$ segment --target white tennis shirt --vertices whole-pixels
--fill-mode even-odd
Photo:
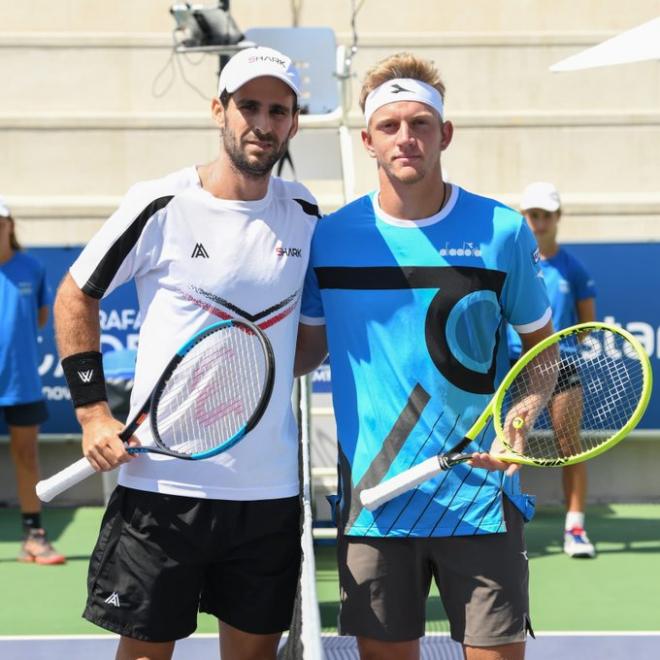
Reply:
[[[195,462],[147,453],[120,467],[119,483],[127,487],[171,494],[217,499],[248,500],[289,497],[298,494],[297,430],[291,404],[294,355],[302,287],[309,256],[309,246],[318,215],[316,202],[304,185],[271,177],[266,197],[255,201],[222,200],[202,189],[196,169],[192,166],[158,180],[140,183],[130,189],[120,206],[87,245],[69,271],[83,292],[100,299],[128,280],[135,280],[142,321],[130,417],[142,406],[166,364],[178,348],[197,331],[223,318],[244,318],[260,325],[272,342],[275,360],[274,390],[267,409],[259,423],[242,441],[221,455]],[[136,432],[142,444],[154,443],[148,420]]]

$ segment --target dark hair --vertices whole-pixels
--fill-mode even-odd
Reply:
[[[21,251],[22,247],[18,240],[16,236],[15,229],[15,222],[12,216],[10,215],[5,218],[11,222],[11,230],[9,238],[10,246],[12,250],[17,251]]]
[[[232,95],[225,89],[220,93],[219,99],[223,107],[223,108],[227,109],[229,102],[230,99]]]
[[[220,94],[219,99],[224,109],[226,110],[233,93],[229,93],[225,88]],[[294,103],[292,109],[292,113],[294,114],[299,110],[298,102],[298,98],[296,94],[291,90],[292,95],[293,93]]]

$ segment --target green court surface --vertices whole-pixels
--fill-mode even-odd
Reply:
[[[558,509],[541,509],[526,530],[531,571],[532,620],[536,631],[660,631],[660,505],[619,504],[591,508],[588,513],[588,531],[600,554],[595,560],[580,560],[567,558],[560,549],[563,513]],[[18,511],[0,508],[0,635],[97,634],[102,631],[79,617],[84,604],[87,561],[94,544],[102,512],[99,508],[50,509],[43,515],[50,535],[58,550],[69,557],[67,565],[48,567],[20,564],[14,561],[19,547],[20,529]],[[325,631],[335,630],[338,596],[334,546],[321,546],[317,548],[317,580],[322,622]],[[432,592],[428,610],[428,631],[447,631],[446,620],[437,592]],[[215,632],[216,624],[212,618],[202,614],[199,618],[198,632]]]

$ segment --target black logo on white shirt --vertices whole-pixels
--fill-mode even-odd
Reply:
[[[209,255],[202,243],[197,243],[195,246],[191,256],[191,258],[196,258],[200,257],[203,258],[209,258]]]

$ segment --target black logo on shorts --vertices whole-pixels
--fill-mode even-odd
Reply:
[[[104,600],[104,603],[113,605],[113,606],[118,608],[121,607],[118,594],[117,592],[113,592],[109,597]]]
[[[209,258],[209,255],[202,243],[197,243],[192,253],[191,258],[199,258],[197,257],[205,258]]]
[[[391,93],[395,94],[403,92],[406,92],[411,93],[411,90],[409,90],[403,87],[397,83],[396,83],[392,85],[390,89]]]

